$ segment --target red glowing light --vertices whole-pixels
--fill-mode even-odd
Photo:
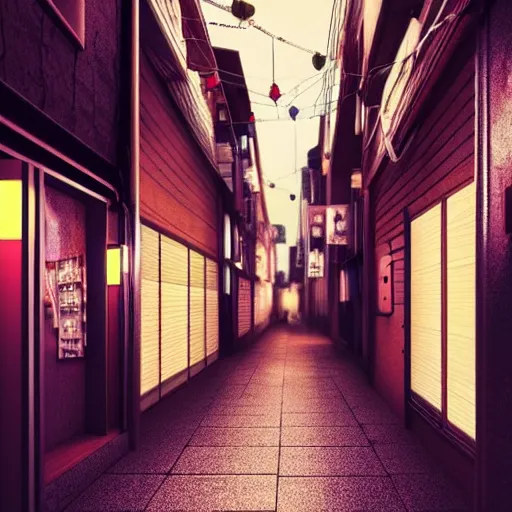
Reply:
[[[217,73],[213,73],[213,74],[206,77],[206,80],[205,85],[207,90],[212,90],[216,88],[219,85],[220,81],[218,76]]]

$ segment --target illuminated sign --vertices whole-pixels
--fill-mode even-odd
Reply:
[[[308,262],[308,278],[324,278],[324,254],[316,249],[309,253]]]

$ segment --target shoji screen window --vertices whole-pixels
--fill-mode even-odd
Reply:
[[[441,411],[442,391],[442,376],[441,355],[442,351],[441,314],[441,205],[438,205],[411,222],[411,389],[435,408]]]
[[[198,373],[206,364],[205,313],[205,257],[196,252],[191,250],[189,254],[190,260],[190,309],[189,313],[190,331],[189,337],[191,375]]]
[[[446,242],[447,306],[447,420],[474,440],[475,436],[476,391],[475,386],[475,304],[476,300],[475,285],[476,229],[476,196],[475,185],[471,184],[446,200]]]
[[[475,185],[471,184],[462,189],[411,222],[410,231],[410,264],[411,278],[410,309],[411,391],[438,411],[442,426],[455,432],[460,432],[470,439],[475,439],[475,272],[476,212]]]
[[[188,359],[188,249],[183,245],[161,234],[161,351],[160,360],[161,382],[168,384],[164,387],[172,389],[187,379]]]
[[[160,382],[159,361],[159,330],[160,326],[159,289],[159,233],[143,225],[141,231],[141,387],[140,391],[142,396],[158,387]]]

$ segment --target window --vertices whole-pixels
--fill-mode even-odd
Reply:
[[[436,410],[444,428],[460,431],[470,438],[475,439],[476,394],[475,389],[475,255],[476,235],[476,208],[475,185],[471,184],[445,200],[411,222],[410,235],[411,256],[410,261],[411,282],[410,309],[411,391]]]
[[[54,14],[65,29],[80,46],[83,50],[85,46],[85,0],[44,0]]]
[[[224,259],[232,259],[232,246],[231,244],[232,240],[232,236],[231,221],[230,217],[227,213],[224,218]]]

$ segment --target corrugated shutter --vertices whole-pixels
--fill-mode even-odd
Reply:
[[[142,396],[158,386],[160,381],[159,370],[159,287],[159,233],[143,225],[141,231],[141,384],[140,391]]]
[[[255,315],[255,326],[259,326],[262,321],[262,307],[263,307],[261,295],[261,285],[260,281],[256,281],[254,287],[254,306],[253,304]]]
[[[206,331],[207,355],[208,357],[215,353],[219,350],[219,314],[218,291],[218,264],[214,261],[207,258],[206,263]]]
[[[190,367],[198,363],[205,360],[206,355],[205,344],[205,259],[202,255],[190,250]]]
[[[239,338],[249,332],[251,328],[251,313],[252,315],[251,306],[251,284],[249,280],[241,278],[239,278],[238,308],[238,332]]]
[[[188,364],[188,249],[183,245],[162,235],[161,240],[161,367],[161,380],[164,381],[178,374],[187,368]]]
[[[440,411],[442,402],[441,385],[442,381],[441,374],[441,226],[441,205],[437,205],[411,222],[411,389]]]
[[[447,221],[447,417],[450,422],[474,439],[475,435],[476,408],[475,403],[475,299],[476,204],[476,192],[474,183],[447,199],[446,211]]]

